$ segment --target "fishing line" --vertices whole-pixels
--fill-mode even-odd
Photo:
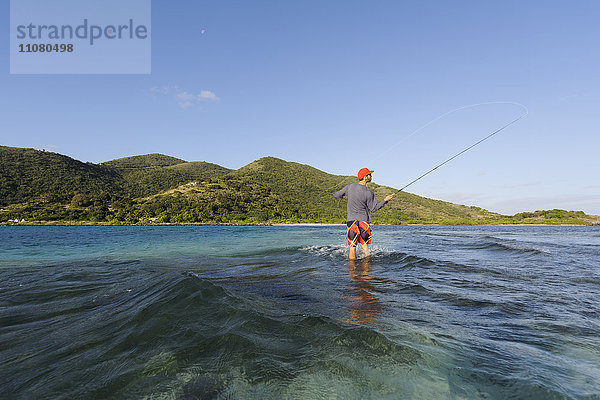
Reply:
[[[434,168],[408,184],[396,192],[397,193],[403,190],[414,183],[445,164],[455,158],[492,136],[518,121],[528,115],[529,112],[527,107],[521,103],[508,101],[495,101],[491,102],[483,102],[460,107],[446,112],[438,116],[419,127],[375,157],[369,160],[372,162],[379,159],[393,149],[430,125],[447,116],[456,112],[484,105],[505,104],[517,105],[524,109],[524,113],[514,120],[510,122],[478,142],[457,154]],[[349,179],[353,178],[352,176],[348,176],[328,189],[329,190],[340,185]]]
[[[529,114],[529,111],[527,107],[521,103],[509,101],[494,101],[490,102],[483,102],[460,107],[446,112],[429,121],[425,124],[416,129],[406,136],[388,148],[377,156],[371,159],[372,162],[379,159],[384,155],[422,130],[439,120],[449,115],[459,111],[485,105],[504,104],[509,104],[516,105],[522,108],[525,111],[519,117],[511,121],[482,139],[453,156],[415,179],[395,192],[394,195],[401,192],[408,187],[464,153],[520,120]],[[354,177],[348,176],[341,181],[329,188],[328,191]]]
[[[524,108],[525,112],[517,118],[511,121],[487,136],[466,148],[451,157],[420,176],[409,183],[394,193],[396,194],[402,191],[408,187],[439,168],[476,146],[500,132],[523,118],[529,114],[527,107],[522,104],[518,103],[511,102],[510,104],[515,104],[519,105]],[[497,103],[479,103],[482,104],[499,104]]]

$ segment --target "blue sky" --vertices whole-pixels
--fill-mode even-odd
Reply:
[[[0,145],[42,148],[94,163],[121,157],[158,152],[193,161],[205,160],[235,169],[266,155],[311,165],[330,173],[351,175],[364,166],[374,169],[375,183],[399,187],[520,115],[524,109],[514,104],[488,104],[466,108],[439,119],[407,139],[412,132],[448,111],[478,103],[517,102],[529,108],[527,117],[407,189],[412,193],[509,214],[540,209],[562,208],[600,215],[600,121],[597,113],[600,108],[600,2],[590,1],[178,1],[152,1],[152,73],[148,75],[10,75],[8,50],[0,54],[6,73],[0,75]],[[9,3],[4,1],[2,11],[9,20]],[[9,45],[9,31],[2,30],[4,44]]]

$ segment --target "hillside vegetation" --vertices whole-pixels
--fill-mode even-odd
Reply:
[[[130,169],[117,169],[124,181],[123,188],[125,194],[133,198],[140,197],[144,197],[164,191],[185,183],[206,179],[221,177],[232,170],[217,165],[205,162],[186,162],[162,167],[153,167]]]
[[[64,155],[31,149],[25,149],[0,146],[0,206],[27,201],[44,196],[46,200],[52,200],[53,196],[74,192],[90,195],[119,192],[124,182],[122,176],[115,170],[99,165],[78,161]]]
[[[116,168],[125,169],[132,169],[156,167],[163,167],[185,163],[186,161],[181,159],[156,153],[144,155],[127,157],[113,160],[102,163],[100,164]]]
[[[215,178],[227,174],[230,170],[215,164],[204,162],[191,162],[160,154],[155,153],[146,155],[127,157],[101,163],[101,165],[114,169],[123,179],[122,188],[122,193],[133,198],[149,196],[172,188],[182,184],[208,178]]]
[[[333,193],[357,178],[328,174],[310,166],[269,157],[259,159],[237,170],[232,170],[206,162],[190,162],[158,154],[122,158],[97,165],[78,161],[62,155],[34,150],[0,147],[3,156],[0,165],[0,206],[0,222],[9,220],[46,221],[88,221],[118,224],[163,223],[248,224],[269,223],[343,223],[345,219],[346,200],[333,199]],[[384,208],[373,215],[373,223],[385,224],[415,223],[460,224],[534,223],[539,224],[600,224],[600,217],[590,216],[578,211],[551,210],[505,216],[474,207],[463,206],[401,192]],[[368,184],[379,200],[396,189],[373,184]]]

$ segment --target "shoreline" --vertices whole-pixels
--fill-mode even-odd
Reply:
[[[22,222],[0,222],[0,226],[98,226],[125,226],[129,227],[133,226],[146,227],[177,226],[198,226],[215,227],[219,226],[244,227],[242,226],[251,227],[315,227],[338,226],[345,226],[345,223],[241,223],[164,223],[116,224],[108,222],[72,221],[26,221]],[[600,224],[594,223],[581,224],[541,223],[534,223],[508,224],[504,223],[496,224],[452,224],[430,223],[403,223],[399,224],[370,224],[373,226],[460,226],[465,227],[488,226],[534,226],[538,227],[551,226],[578,227],[576,226],[600,226]]]

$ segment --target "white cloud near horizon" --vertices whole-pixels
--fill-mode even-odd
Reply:
[[[152,94],[170,96],[175,100],[180,108],[187,109],[204,102],[210,101],[219,102],[220,98],[213,92],[209,90],[202,90],[197,94],[191,93],[182,89],[178,86],[160,86],[158,87],[153,87],[149,90]]]

